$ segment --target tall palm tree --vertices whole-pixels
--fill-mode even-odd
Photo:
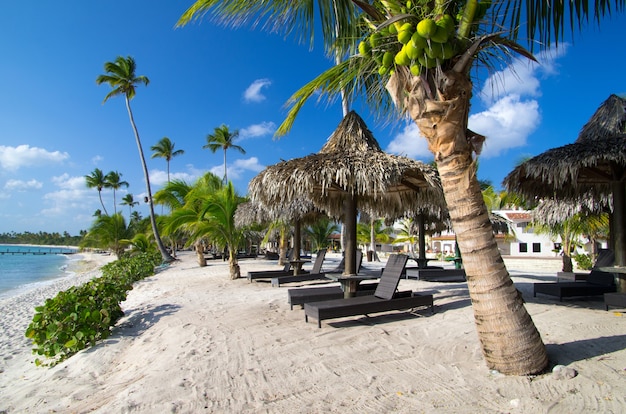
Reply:
[[[151,157],[152,158],[160,157],[165,159],[167,164],[167,170],[168,184],[170,181],[170,162],[173,157],[184,154],[184,150],[181,149],[175,150],[175,144],[167,137],[163,137],[158,143],[151,147],[151,150],[154,151]]]
[[[219,148],[223,149],[224,165],[224,183],[228,183],[227,176],[226,154],[227,150],[231,148],[239,151],[240,153],[245,154],[244,148],[238,145],[234,144],[234,140],[238,137],[239,133],[238,130],[231,132],[227,126],[223,124],[219,127],[216,127],[213,134],[207,135],[207,144],[203,146],[204,149],[208,149],[214,154]]]
[[[111,188],[113,190],[114,204],[114,214],[117,213],[116,208],[117,203],[116,202],[116,191],[122,187],[129,188],[129,183],[121,179],[122,174],[117,171],[111,171],[105,176],[106,186],[107,188]]]
[[[96,83],[99,85],[104,83],[108,84],[112,89],[105,97],[103,103],[114,96],[123,95],[125,99],[125,103],[137,145],[146,183],[148,204],[150,208],[150,219],[154,237],[164,262],[171,262],[174,260],[165,248],[160,238],[155,217],[151,188],[147,166],[141,142],[130,105],[130,100],[136,95],[136,88],[138,84],[149,85],[149,79],[145,76],[135,76],[136,64],[134,59],[130,56],[124,57],[118,56],[114,62],[106,62],[104,66],[105,74],[97,76]]]
[[[180,17],[179,26],[211,12],[225,23],[240,26],[244,23],[258,24],[271,30],[295,35],[312,43],[314,27],[322,27],[325,49],[333,51],[340,47],[347,59],[323,73],[296,92],[289,101],[292,107],[276,134],[286,134],[305,101],[319,93],[331,99],[344,93],[353,98],[361,94],[377,113],[408,115],[414,120],[435,156],[452,222],[463,257],[479,337],[488,366],[506,374],[529,374],[541,371],[549,364],[545,347],[500,256],[476,175],[475,157],[485,137],[467,128],[473,86],[470,74],[473,66],[482,65],[492,68],[499,58],[508,60],[514,53],[534,60],[534,56],[515,41],[522,36],[546,48],[562,39],[567,22],[574,33],[593,14],[597,21],[607,13],[623,11],[626,0],[607,0],[561,2],[520,0],[501,1],[445,0],[402,2],[398,0],[375,0],[368,2],[353,0],[317,0],[318,10],[314,10],[312,1],[303,2],[226,0],[198,0]],[[351,37],[344,34],[362,30],[359,36]],[[527,29],[525,35],[519,35],[522,24]],[[313,22],[316,15],[321,22]]]
[[[122,198],[122,200],[121,205],[125,205],[129,206],[129,220],[133,219],[132,218],[132,210],[134,206],[139,205],[139,202],[135,201],[134,198],[133,194],[129,193]]]
[[[90,174],[85,176],[87,188],[97,188],[99,198],[103,209],[106,216],[108,213],[102,199],[101,193],[103,188],[107,186],[106,178],[103,172],[99,168],[95,168]]]

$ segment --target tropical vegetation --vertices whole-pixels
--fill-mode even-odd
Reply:
[[[220,149],[223,150],[224,174],[224,183],[228,182],[227,173],[226,153],[228,149],[234,149],[243,154],[246,154],[244,148],[234,143],[234,141],[239,135],[239,131],[230,131],[227,125],[222,125],[215,128],[213,134],[208,134],[206,138],[207,144],[203,146],[204,149],[208,149],[213,153]]]
[[[480,342],[488,367],[507,374],[531,374],[543,371],[549,365],[546,349],[500,256],[476,173],[476,157],[481,151],[484,136],[467,128],[473,85],[471,69],[480,66],[491,68],[497,63],[519,55],[533,61],[532,47],[547,48],[561,40],[566,28],[576,32],[591,16],[599,21],[604,15],[625,9],[625,0],[607,0],[559,2],[519,0],[503,1],[455,0],[414,1],[384,0],[323,0],[302,2],[226,0],[197,0],[181,17],[179,24],[183,25],[208,13],[228,24],[238,26],[247,23],[298,37],[313,44],[313,32],[321,27],[323,43],[329,55],[337,58],[338,63],[298,90],[289,101],[291,108],[277,134],[287,133],[305,102],[312,96],[353,100],[362,96],[379,115],[408,116],[415,122],[435,157],[451,219],[463,257]],[[528,38],[530,52],[516,41],[521,38]]]

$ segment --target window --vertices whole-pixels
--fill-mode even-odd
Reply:
[[[541,243],[533,243],[533,252],[536,253],[540,253],[541,251]]]
[[[528,248],[527,243],[519,243],[519,252],[522,253],[526,253],[528,252]]]

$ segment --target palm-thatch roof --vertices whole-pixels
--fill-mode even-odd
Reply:
[[[612,225],[611,244],[615,251],[616,264],[626,265],[626,184],[626,99],[611,95],[598,109],[582,129],[575,143],[549,150],[519,165],[505,178],[504,183],[508,190],[519,193],[530,198],[553,198],[558,201],[567,200],[583,203],[591,199],[593,203],[607,206],[612,204],[613,208],[610,218]],[[626,279],[622,279],[620,290],[626,292]]]
[[[527,197],[569,199],[576,199],[591,196],[602,202],[610,198],[613,191],[612,182],[626,182],[626,99],[611,95],[598,109],[584,127],[575,143],[549,150],[519,165],[505,178],[504,183],[508,191],[517,192]]]
[[[440,181],[436,169],[430,165],[406,157],[391,155],[384,152],[359,115],[352,111],[344,118],[323,147],[318,153],[299,158],[283,161],[268,167],[250,181],[249,192],[251,199],[266,205],[279,205],[300,198],[308,198],[316,206],[336,217],[343,215],[343,207],[346,196],[357,197],[359,208],[381,217],[401,217],[408,211],[425,209],[433,213],[439,213],[446,208]]]
[[[321,216],[325,216],[325,214],[315,207],[310,200],[297,199],[293,202],[274,206],[268,206],[250,201],[238,205],[235,215],[235,226],[242,227],[256,223],[262,224],[280,220],[287,222],[299,221],[303,223],[307,223],[315,221]]]

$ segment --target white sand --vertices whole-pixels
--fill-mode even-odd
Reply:
[[[305,324],[302,309],[288,309],[286,287],[274,288],[267,283],[228,280],[227,263],[212,260],[206,268],[199,268],[192,253],[184,252],[180,261],[157,275],[137,283],[123,307],[126,314],[107,341],[78,354],[52,368],[35,367],[29,344],[22,335],[32,316],[32,308],[53,292],[67,287],[61,284],[0,302],[1,339],[0,348],[0,412],[15,413],[210,413],[422,413],[541,413],[626,412],[626,319],[621,313],[605,312],[601,299],[558,302],[547,297],[532,298],[533,282],[554,279],[554,273],[524,273],[511,270],[515,283],[524,294],[528,308],[548,348],[552,364],[562,364],[579,371],[574,379],[555,379],[550,373],[533,377],[508,377],[487,370],[479,347],[466,285],[401,280],[401,288],[432,292],[435,296],[436,314],[395,312],[371,318],[357,317],[324,321],[320,330],[315,321]],[[269,262],[261,260],[241,260],[242,272],[267,268]],[[364,263],[370,268],[384,264]],[[94,277],[92,272],[80,278]]]

